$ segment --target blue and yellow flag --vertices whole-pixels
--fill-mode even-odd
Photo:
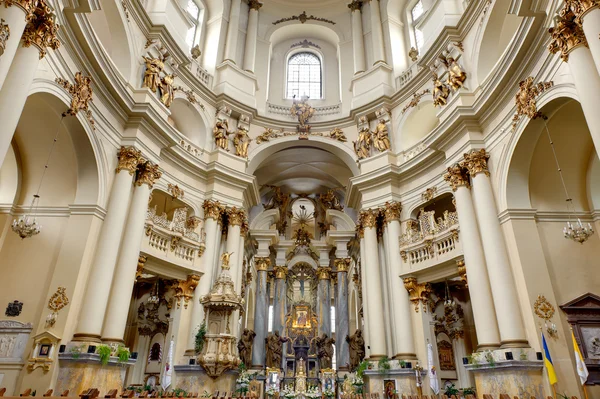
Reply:
[[[543,332],[541,333],[542,340],[542,346],[543,352],[544,362],[548,375],[550,384],[553,385],[557,383],[557,379],[555,371],[551,357]]]

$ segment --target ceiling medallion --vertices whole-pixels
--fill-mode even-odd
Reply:
[[[337,24],[334,21],[319,17],[316,17],[313,15],[308,16],[304,10],[301,14],[292,16],[290,17],[280,19],[272,23],[275,25],[285,22],[298,20],[299,21],[303,24],[309,20],[311,20],[328,23],[333,25]]]

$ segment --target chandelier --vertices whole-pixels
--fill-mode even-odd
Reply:
[[[578,216],[576,216],[575,208],[572,199],[569,195],[560,165],[558,160],[553,141],[550,134],[546,121],[548,117],[542,116],[544,121],[545,128],[556,164],[558,172],[566,197],[567,207],[570,213],[569,218],[566,225],[563,229],[563,234],[566,239],[569,239],[582,244],[588,240],[594,233],[594,230],[589,222],[585,227]],[[573,217],[577,222],[572,222]]]
[[[55,134],[44,168],[36,193],[33,195],[33,199],[29,208],[28,212],[13,220],[11,229],[23,239],[32,237],[40,233],[42,226],[37,221],[36,217],[40,199],[40,195],[39,195],[46,172],[48,169],[49,162],[55,146],[57,142],[61,127],[66,114],[63,113]]]
[[[148,297],[147,302],[150,304],[156,305],[157,304],[161,301],[160,300],[158,289],[158,285],[159,281],[157,278],[157,281],[155,285],[155,292],[154,292]]]
[[[456,303],[452,297],[451,297],[449,288],[447,279],[445,282],[445,293],[444,308],[447,309],[452,310],[456,307]]]

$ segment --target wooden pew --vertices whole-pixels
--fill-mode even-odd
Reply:
[[[103,397],[108,398],[116,398],[117,396],[117,389],[112,389],[107,392],[107,394]]]
[[[59,396],[63,397],[67,397],[69,394],[69,390],[66,390]]]
[[[80,398],[83,399],[93,399],[98,398],[100,394],[98,389],[94,388],[91,388],[81,393]]]
[[[0,397],[3,397],[6,391],[6,388],[4,387],[2,388],[0,388]]]
[[[33,389],[27,389],[22,393],[19,395],[22,397],[27,397],[31,396],[32,390]]]

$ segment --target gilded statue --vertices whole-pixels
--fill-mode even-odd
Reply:
[[[355,393],[354,392],[354,386],[352,382],[352,379],[348,378],[348,377],[347,373],[344,377],[344,380],[342,385],[342,389],[343,393],[347,395]]]
[[[433,102],[434,106],[445,106],[450,93],[450,90],[446,84],[441,81],[435,72],[432,77],[433,85]]]
[[[458,63],[453,57],[448,57],[447,60],[448,74],[448,78],[447,82],[451,88],[455,91],[461,88],[467,78],[467,76]]]
[[[223,268],[229,268],[229,266],[230,258],[233,253],[234,252],[224,252],[221,256],[220,258],[222,265]]]
[[[158,88],[161,83],[160,74],[164,68],[164,61],[158,58],[153,58],[142,56],[144,60],[146,68],[144,75],[143,83],[142,87],[148,87],[152,92],[156,93]]]
[[[263,204],[265,210],[275,209],[279,209],[283,212],[287,207],[288,201],[289,203],[290,198],[289,194],[285,194],[280,187],[272,185],[266,185],[265,187],[271,188],[273,195],[266,204]]]
[[[410,51],[409,51],[408,55],[412,62],[416,62],[418,59],[419,52],[415,47],[411,47]]]
[[[334,139],[341,142],[347,142],[347,139],[342,129],[338,128],[334,128],[334,129],[330,131],[330,138]]]
[[[176,76],[175,74],[166,74],[162,79],[160,85],[161,96],[160,101],[169,109],[174,99],[174,90],[173,86],[174,80]]]
[[[280,336],[279,332],[275,331],[274,333],[270,333],[265,339],[266,345],[266,366],[270,368],[281,368],[282,355],[283,349],[283,343],[288,342],[289,338]]]
[[[242,127],[238,127],[238,128],[234,135],[233,142],[235,149],[237,155],[246,158],[248,157],[248,151],[249,145],[252,140],[249,136],[246,128]]]
[[[256,335],[255,331],[248,329],[244,329],[241,337],[239,340],[237,345],[239,356],[243,363],[246,367],[250,367],[252,360],[252,353],[253,341]]]
[[[217,120],[213,130],[213,133],[216,146],[221,148],[229,152],[228,143],[228,135],[231,134],[228,130],[228,124],[227,120]]]
[[[332,361],[334,353],[334,347],[335,341],[332,337],[328,337],[326,333],[323,333],[321,337],[316,337],[315,342],[317,349],[317,354],[319,361],[320,369],[332,368]]]
[[[269,142],[271,138],[277,138],[278,136],[277,132],[276,131],[270,128],[265,128],[265,131],[260,135],[256,138],[256,144],[260,144],[263,142]]]
[[[311,117],[314,115],[315,109],[307,103],[308,97],[304,95],[299,102],[294,98],[290,113],[298,118],[299,126],[300,130],[306,131],[309,126],[307,124]]]
[[[349,344],[350,366],[350,370],[355,370],[358,366],[363,360],[366,354],[365,349],[365,342],[361,330],[357,330],[354,334],[346,337],[346,340]]]
[[[373,134],[373,144],[376,149],[381,152],[388,150],[390,150],[391,146],[387,126],[384,119],[380,119]]]
[[[319,200],[322,205],[325,209],[331,209],[341,211],[343,211],[343,207],[336,195],[334,189],[330,189],[325,193],[319,195]]]
[[[358,140],[353,142],[355,151],[359,159],[363,159],[369,157],[371,148],[372,136],[370,129],[366,127],[361,129],[358,133]]]

